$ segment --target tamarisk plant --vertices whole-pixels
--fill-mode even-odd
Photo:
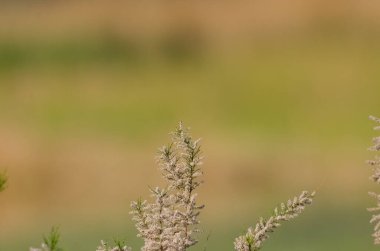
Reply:
[[[142,238],[144,242],[141,251],[184,251],[198,243],[195,234],[199,232],[199,216],[205,205],[197,204],[197,188],[203,183],[200,179],[203,174],[201,167],[203,159],[199,139],[195,140],[189,135],[189,129],[180,124],[172,134],[172,143],[159,148],[157,160],[160,171],[166,182],[166,186],[162,188],[158,187],[149,188],[153,201],[149,202],[140,198],[131,202],[131,209],[130,213],[138,231],[138,237]],[[261,218],[254,228],[250,227],[246,234],[236,238],[234,244],[236,251],[258,251],[271,232],[285,221],[291,220],[300,214],[306,207],[312,203],[315,192],[303,191],[299,196],[289,200],[274,209],[273,214],[267,219]],[[57,247],[59,237],[58,228],[53,228],[48,238],[44,238],[41,248],[31,248],[30,251],[63,251]],[[102,241],[95,251],[132,251],[123,241],[115,241],[115,246],[109,246],[107,242]]]
[[[138,236],[144,239],[143,251],[183,251],[199,242],[193,235],[200,230],[196,227],[199,223],[198,216],[205,205],[198,205],[196,201],[197,194],[194,192],[202,182],[198,179],[202,174],[200,167],[202,163],[201,149],[199,144],[199,140],[193,140],[189,133],[189,130],[180,123],[176,130],[172,134],[172,143],[159,149],[159,153],[157,158],[162,175],[167,182],[167,188],[161,188],[157,187],[149,189],[155,202],[149,203],[145,200],[140,199],[131,203],[133,220],[139,233]]]
[[[58,244],[60,236],[58,227],[52,227],[51,231],[49,235],[50,236],[44,236],[43,239],[43,243],[42,243],[40,248],[30,248],[30,251],[62,251],[62,249],[58,247]]]
[[[247,233],[236,238],[234,244],[236,251],[255,251],[259,250],[262,246],[265,240],[269,238],[269,233],[273,232],[276,228],[280,226],[283,221],[288,221],[296,217],[303,212],[306,206],[311,204],[315,195],[315,192],[310,193],[304,190],[298,197],[294,197],[294,199],[290,199],[285,203],[281,203],[279,207],[277,207],[273,210],[273,214],[267,219],[261,218],[254,228],[249,226]]]
[[[373,173],[370,178],[376,183],[380,184],[380,160],[379,156],[376,155],[373,160],[368,160],[367,162],[373,169]],[[370,223],[374,224],[374,232],[372,235],[374,239],[374,243],[376,244],[380,244],[380,215],[378,212],[377,214],[373,214],[371,218]],[[376,212],[380,211],[380,195],[376,193],[372,192],[369,192],[370,196],[372,196],[376,199],[377,203],[377,207],[369,208],[368,210],[372,212]],[[380,151],[380,136],[378,136],[373,138],[373,145],[368,149],[371,151]],[[380,130],[380,119],[373,116],[368,117],[377,123],[377,124],[374,128],[374,130]]]

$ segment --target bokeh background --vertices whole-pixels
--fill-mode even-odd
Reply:
[[[169,134],[180,120],[192,128],[193,136],[203,138],[205,183],[199,192],[199,199],[207,205],[201,217],[203,228],[199,245],[191,250],[232,250],[234,238],[243,232],[261,216],[268,216],[276,204],[306,189],[318,191],[314,205],[292,223],[286,224],[274,234],[263,249],[267,251],[376,250],[372,244],[369,207],[376,203],[366,195],[368,190],[380,190],[369,181],[370,169],[364,162],[374,154],[366,151],[374,134],[368,115],[380,115],[380,2],[371,0],[344,0],[186,1],[18,1],[0,2],[0,170],[6,170],[9,178],[8,188],[0,195],[0,251],[21,251],[40,244],[42,235],[49,232],[51,226],[60,225],[62,239],[61,246],[68,251],[94,250],[101,239],[124,238],[138,251],[140,243],[129,214],[129,202],[140,196],[149,197],[148,186],[162,184],[154,157],[158,147],[170,141]]]

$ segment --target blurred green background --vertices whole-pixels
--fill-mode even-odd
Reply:
[[[233,250],[233,239],[242,233],[261,216],[268,216],[275,205],[305,189],[318,191],[315,204],[296,220],[281,227],[264,246],[263,250],[320,250],[376,250],[372,243],[369,207],[375,204],[366,191],[379,189],[368,180],[371,170],[363,162],[374,155],[366,150],[374,133],[368,115],[379,115],[380,73],[380,3],[370,0],[357,1],[289,0],[197,2],[159,1],[151,3],[136,1],[79,1],[1,1],[0,6],[0,170],[6,170],[10,180],[7,190],[0,194],[0,251],[21,251],[40,244],[42,236],[54,225],[60,226],[62,238],[61,246],[68,251],[94,250],[101,239],[125,238],[138,251],[140,243],[129,214],[129,202],[140,196],[149,197],[148,185],[163,184],[154,158],[157,148],[169,141],[169,134],[180,120],[192,128],[193,136],[203,138],[205,183],[199,192],[199,199],[207,205],[201,217],[203,231],[200,244],[191,250]]]

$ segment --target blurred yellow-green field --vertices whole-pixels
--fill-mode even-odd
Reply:
[[[274,206],[306,189],[318,191],[315,203],[302,216],[278,229],[262,249],[268,251],[375,250],[371,236],[370,213],[365,210],[375,204],[366,192],[380,190],[368,178],[372,170],[364,163],[374,155],[366,150],[375,134],[367,115],[380,115],[380,4],[373,1],[304,1],[296,0],[192,2],[160,1],[152,3],[137,1],[5,1],[0,3],[0,170],[6,170],[9,181],[7,189],[0,194],[0,251],[21,251],[40,244],[42,236],[54,225],[60,226],[62,238],[61,246],[67,251],[95,250],[101,239],[125,238],[136,251],[141,243],[128,213],[130,200],[149,196],[149,186],[163,185],[155,160],[158,147],[171,141],[168,133],[181,121],[191,127],[194,137],[202,137],[204,157],[204,184],[199,191],[199,200],[207,205],[201,217],[203,231],[200,235],[200,243],[191,250],[233,250],[233,239],[241,234],[261,216],[268,216]]]

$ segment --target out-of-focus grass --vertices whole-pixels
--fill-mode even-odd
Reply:
[[[19,41],[0,41],[0,69],[3,74],[24,68],[53,66],[55,68],[65,68],[72,69],[79,65],[87,64],[91,64],[99,62],[104,64],[121,63],[130,64],[132,61],[134,64],[138,63],[139,52],[133,43],[121,38],[113,38],[109,36],[104,36],[99,39],[88,39],[84,41],[80,39],[64,41],[46,41],[38,42],[38,41],[26,43]]]
[[[353,41],[341,44],[341,40],[323,41],[284,45],[276,44],[226,58],[210,57],[194,62],[181,63],[175,62],[170,63],[153,55],[144,55],[146,63],[124,64],[133,57],[124,46],[112,46],[123,42],[114,42],[110,45],[84,43],[54,46],[44,45],[13,49],[0,46],[0,54],[10,54],[2,58],[0,69],[6,71],[1,78],[1,96],[2,118],[18,119],[27,125],[58,133],[74,127],[99,132],[145,136],[150,137],[155,128],[169,125],[180,119],[191,121],[205,121],[204,125],[234,132],[296,136],[315,136],[314,140],[338,140],[343,136],[361,138],[367,125],[365,118],[377,104],[376,94],[380,87],[376,84],[379,78],[377,67],[379,60],[375,53],[380,49],[363,41],[357,43]],[[15,68],[17,72],[9,71],[8,67]]]

